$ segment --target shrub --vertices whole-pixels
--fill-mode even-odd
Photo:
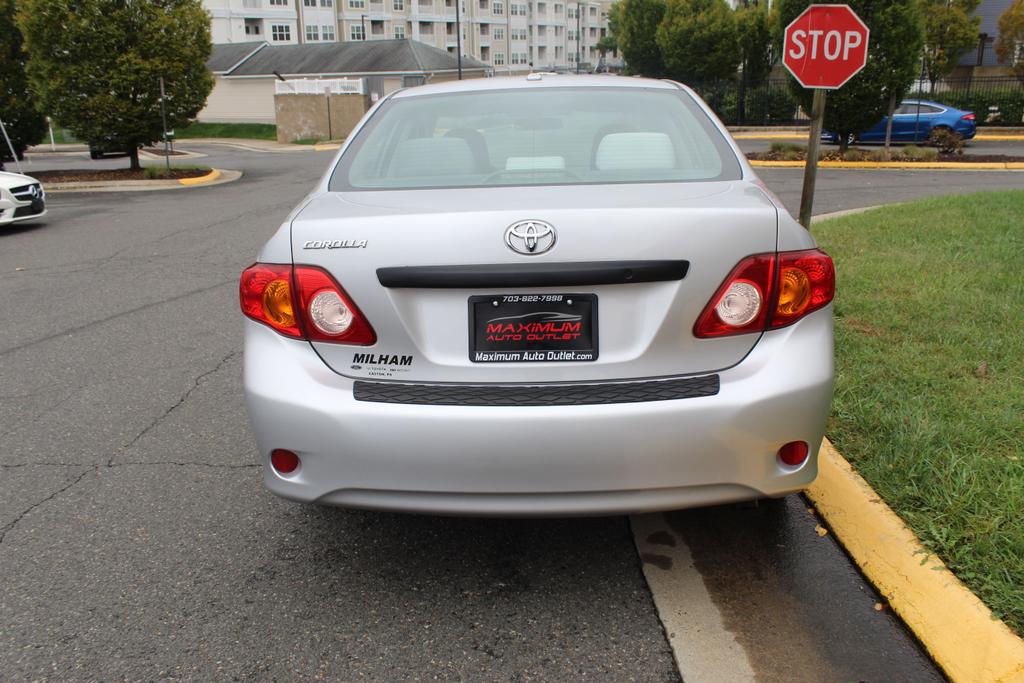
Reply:
[[[934,128],[929,135],[928,143],[940,152],[944,154],[962,154],[963,150],[964,142],[961,135],[947,128]]]

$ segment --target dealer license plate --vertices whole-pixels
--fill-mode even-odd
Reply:
[[[596,360],[598,356],[597,333],[597,296],[593,294],[503,294],[469,297],[470,340],[470,359],[474,362],[583,362]]]

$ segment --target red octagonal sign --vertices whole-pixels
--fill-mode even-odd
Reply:
[[[869,33],[869,29],[853,11],[850,7],[844,4],[829,5],[811,5],[786,28],[783,53],[783,64],[804,88],[838,89],[863,68],[866,64]]]

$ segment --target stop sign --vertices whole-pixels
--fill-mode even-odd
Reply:
[[[783,51],[783,63],[801,85],[806,88],[835,89],[840,87],[866,65],[869,29],[848,5],[837,4],[833,5],[811,5],[786,27]]]

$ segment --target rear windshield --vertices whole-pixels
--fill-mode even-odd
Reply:
[[[726,140],[689,94],[681,90],[630,88],[585,88],[574,87],[500,90],[397,98],[385,102],[361,131],[341,159],[331,178],[331,191],[485,187],[520,185],[674,182],[740,179],[741,168]]]

